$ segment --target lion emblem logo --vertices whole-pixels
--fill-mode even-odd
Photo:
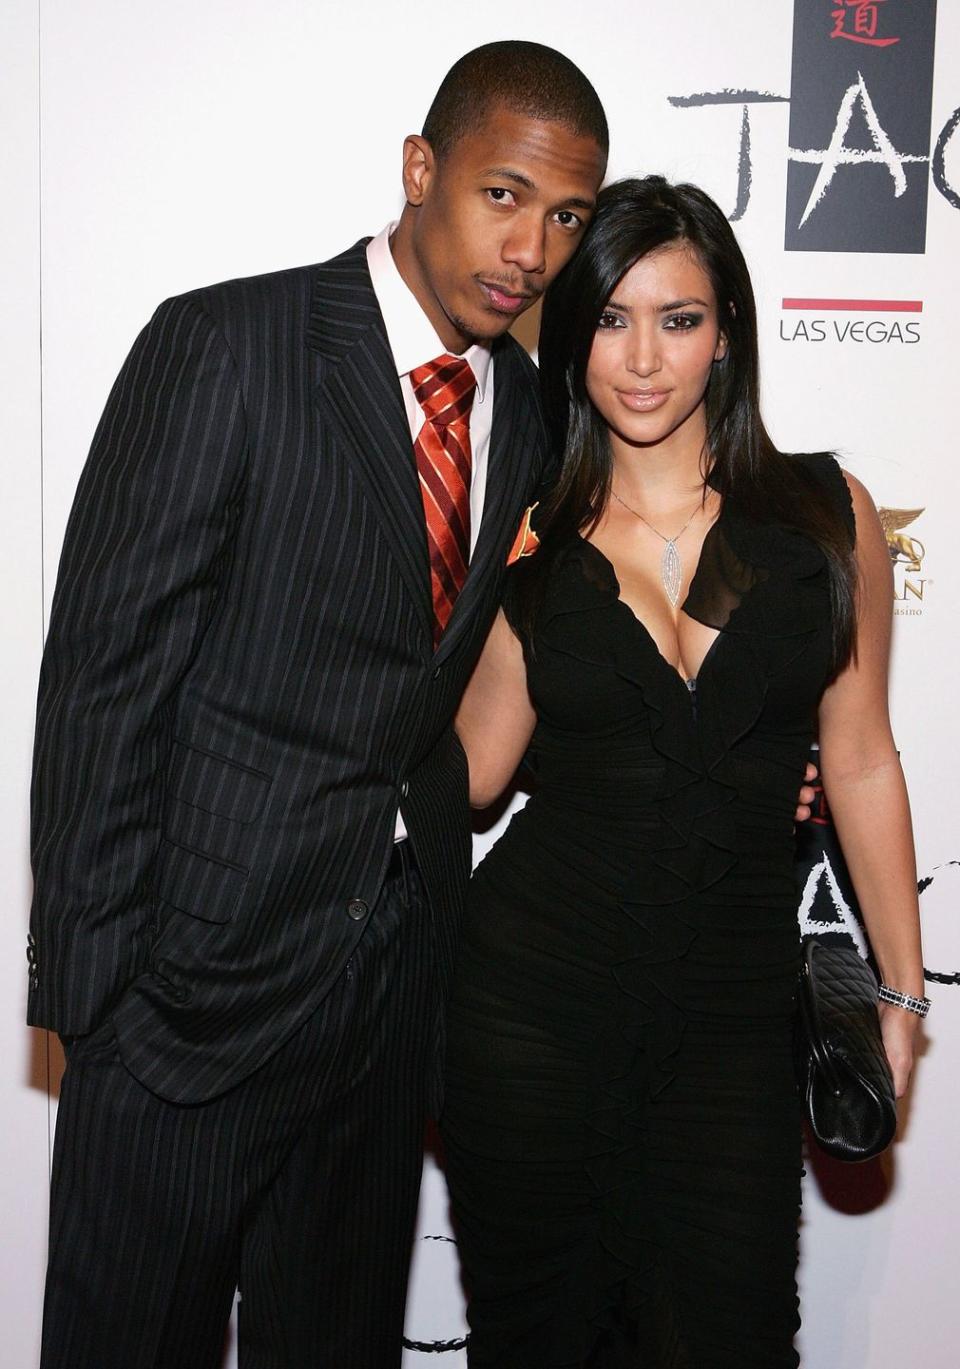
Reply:
[[[890,509],[881,507],[878,511],[893,565],[900,566],[908,573],[919,573],[925,553],[924,545],[919,539],[905,534],[903,529],[908,527],[923,513],[925,509]]]

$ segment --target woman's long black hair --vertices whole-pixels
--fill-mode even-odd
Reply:
[[[746,516],[781,523],[812,539],[822,549],[828,564],[832,600],[834,670],[849,659],[854,641],[856,571],[848,526],[821,483],[810,480],[804,464],[778,452],[764,426],[759,408],[759,370],[756,307],[747,265],[730,225],[714,201],[693,184],[670,184],[661,175],[615,182],[600,192],[596,214],[577,253],[545,294],[539,348],[540,374],[546,424],[558,467],[555,482],[543,499],[535,523],[545,551],[518,564],[514,600],[517,625],[529,633],[549,568],[550,548],[575,533],[590,534],[608,505],[613,461],[606,424],[586,394],[586,369],[600,316],[625,273],[647,254],[673,244],[689,244],[711,281],[727,346],[725,357],[713,367],[706,394],[707,459],[710,483],[724,498],[733,494]]]

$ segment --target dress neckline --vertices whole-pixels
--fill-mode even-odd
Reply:
[[[706,664],[713,654],[724,633],[724,628],[715,628],[716,635],[701,660],[695,675],[686,677],[664,655],[646,624],[622,597],[620,579],[610,558],[593,543],[577,532],[577,540],[603,561],[611,576],[616,590],[616,599],[647,639],[664,667],[689,691],[691,686],[696,687]],[[713,536],[724,515],[727,500],[722,500],[719,512],[703,538],[696,566],[690,580],[684,601],[679,611],[705,627],[714,627],[688,612],[687,606],[690,602],[708,543]]]

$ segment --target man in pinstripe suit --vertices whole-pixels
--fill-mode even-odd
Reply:
[[[376,1369],[397,1364],[425,1114],[436,1100],[444,999],[470,857],[465,762],[451,718],[497,605],[507,550],[546,460],[532,364],[506,331],[575,250],[605,168],[607,129],[594,89],[568,60],[536,44],[494,44],[467,55],[444,80],[423,131],[404,143],[405,207],[398,226],[322,265],[222,284],[165,302],[137,341],[108,399],[68,526],[41,680],[33,797],[35,894],[30,943],[30,1021],[61,1033],[67,1054],[55,1153],[42,1369],[214,1369],[235,1289],[241,1286],[240,1357],[244,1369]],[[423,415],[410,375],[435,357],[453,355],[470,365],[470,567],[441,634],[430,580],[424,504],[413,453]]]

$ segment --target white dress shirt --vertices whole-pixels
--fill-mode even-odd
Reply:
[[[397,225],[391,223],[367,245],[366,256],[374,292],[381,312],[403,395],[413,445],[426,418],[414,392],[409,372],[447,352],[416,298],[402,278],[394,261],[389,240]],[[474,551],[482,520],[493,409],[494,371],[490,346],[476,343],[461,354],[469,364],[477,382],[469,422],[471,453],[470,517],[470,555]],[[404,839],[408,833],[398,811],[395,830],[395,840]]]
[[[367,245],[366,256],[373,287],[384,321],[387,337],[396,365],[413,444],[424,422],[423,410],[416,399],[410,376],[412,370],[448,352],[396,267],[389,242],[397,224],[391,223]],[[477,343],[461,354],[471,367],[477,386],[471,410],[469,426],[471,451],[470,519],[470,554],[475,548],[483,512],[493,408],[494,370],[489,346]]]

